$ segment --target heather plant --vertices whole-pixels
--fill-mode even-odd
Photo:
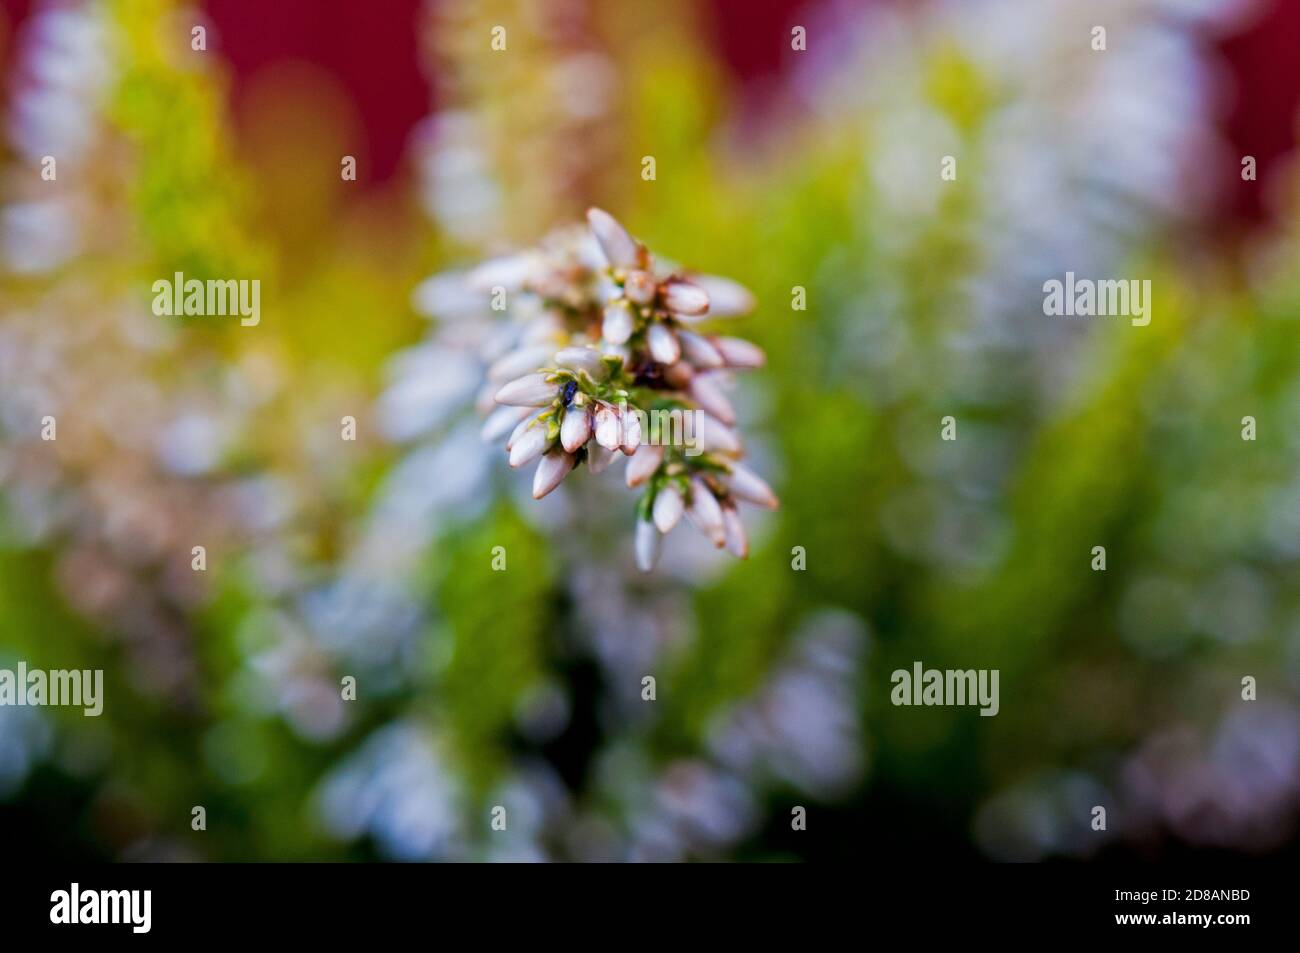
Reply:
[[[522,296],[528,317],[520,323],[517,345],[489,366],[488,379],[510,378],[492,396],[497,405],[482,429],[486,440],[509,434],[506,446],[511,468],[537,463],[531,493],[540,500],[583,463],[592,475],[600,474],[621,455],[628,457],[624,482],[631,488],[644,488],[637,504],[636,557],[640,569],[651,570],[659,556],[662,538],[685,517],[707,540],[743,559],[748,554],[748,538],[737,508],[741,501],[775,509],[778,501],[766,482],[739,462],[744,448],[734,428],[736,414],[721,382],[729,370],[759,368],[766,362],[762,350],[740,338],[702,333],[699,325],[709,319],[733,317],[751,310],[753,298],[740,285],[714,276],[690,277],[662,265],[609,214],[593,207],[587,217],[602,261],[598,262],[588,235],[569,231],[553,238],[539,250],[483,266],[468,277],[471,285],[505,296]]]
[[[1086,48],[1094,12],[1065,0],[996,0],[926,7],[830,5],[810,13],[771,128],[731,128],[731,97],[686,5],[525,0],[430,4],[428,58],[438,107],[410,141],[428,221],[402,225],[359,199],[356,218],[313,217],[361,183],[337,177],[339,150],[307,123],[279,131],[294,151],[258,155],[223,109],[221,32],[197,53],[180,3],[49,4],[12,37],[21,78],[8,105],[0,353],[0,663],[105,669],[103,717],[0,706],[0,809],[62,829],[68,791],[104,820],[77,849],[123,857],[426,859],[856,858],[862,841],[905,850],[919,832],[950,849],[1018,859],[1088,854],[1128,839],[1267,849],[1284,836],[1298,800],[1294,669],[1296,353],[1295,247],[1275,241],[1241,286],[1179,261],[1214,153],[1196,21],[1212,16],[1140,0],[1109,18],[1110,50]],[[263,279],[264,317],[255,327],[152,313],[149,282],[175,275]],[[1150,279],[1156,304],[1149,325],[1044,315],[1042,283],[1069,274]],[[1000,671],[998,712],[891,703],[890,671]],[[713,278],[651,254],[650,247],[735,279]],[[1095,804],[1109,810],[1105,835],[1086,823]],[[40,177],[45,154],[58,154],[58,179]]]

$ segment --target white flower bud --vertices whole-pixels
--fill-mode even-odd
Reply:
[[[739,463],[731,464],[728,488],[733,495],[743,500],[774,510],[779,506],[778,499],[768,484],[750,469]]]
[[[651,521],[645,520],[638,520],[635,535],[635,551],[636,563],[639,569],[644,572],[650,572],[658,560],[662,547],[662,536]]]
[[[662,463],[665,448],[656,445],[642,444],[629,460],[625,476],[627,487],[633,488],[642,484],[652,476]]]
[[[572,403],[565,412],[560,431],[560,441],[564,449],[569,452],[575,452],[588,441],[592,434],[591,415],[588,407],[580,407]]]
[[[600,271],[606,263],[603,255],[596,245],[596,252],[597,260],[591,269],[598,272],[594,292],[594,299],[597,304],[604,305],[623,296],[623,289],[615,282],[611,276]]]
[[[633,333],[634,325],[631,309],[625,301],[615,301],[606,306],[603,313],[602,330],[603,339],[613,345],[621,345],[626,343]]]
[[[547,436],[548,427],[544,421],[525,431],[511,446],[509,452],[509,465],[513,468],[519,468],[531,462],[541,455],[547,448],[550,442]]]
[[[653,505],[653,523],[660,533],[666,534],[674,528],[683,516],[685,507],[681,494],[675,485],[669,484],[663,487],[656,496]]]
[[[661,295],[664,306],[667,310],[676,314],[691,316],[703,315],[709,310],[710,300],[705,289],[694,283],[680,279],[674,279],[664,283],[661,289]]]
[[[688,388],[689,395],[700,407],[729,426],[736,422],[736,415],[731,403],[711,375],[697,374],[692,379]]]
[[[763,350],[751,342],[735,337],[715,337],[711,341],[722,357],[727,366],[737,368],[762,368],[766,362],[766,356]]]
[[[740,284],[729,279],[711,275],[692,275],[691,280],[706,291],[709,303],[708,317],[725,317],[746,314],[755,308],[755,300],[752,294]]]
[[[533,498],[541,499],[557,487],[573,468],[574,458],[572,454],[561,450],[553,450],[543,456],[535,473],[533,485]]]
[[[675,363],[681,358],[681,347],[671,328],[662,322],[655,322],[647,329],[647,341],[651,355],[658,363],[670,365]]]
[[[514,443],[518,441],[536,418],[533,414],[533,408],[522,408],[525,412],[525,416],[521,419],[512,432],[506,444],[506,449],[509,450],[513,447]]]
[[[638,267],[641,259],[640,249],[638,244],[621,224],[607,212],[595,207],[588,209],[587,218],[593,234],[610,264],[616,268],[628,269]]]
[[[494,399],[500,404],[540,407],[550,403],[555,399],[557,386],[546,379],[549,375],[542,373],[534,373],[517,378],[502,386],[496,393]]]
[[[708,338],[684,329],[678,329],[677,334],[684,355],[689,362],[702,369],[718,368],[724,365],[724,359],[721,353]]]

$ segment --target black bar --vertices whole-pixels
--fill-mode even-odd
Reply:
[[[492,939],[505,930],[560,931],[560,935],[611,939],[602,921],[656,932],[674,922],[707,924],[711,932],[739,935],[781,928],[844,928],[864,937],[885,937],[909,931],[925,937],[950,936],[984,940],[1108,935],[1182,942],[1201,936],[1220,945],[1294,929],[1295,876],[1281,863],[1199,868],[1000,865],[901,868],[891,858],[865,856],[857,866],[741,865],[649,866],[596,870],[581,866],[469,865],[136,865],[30,869],[1,895],[6,938],[113,940],[132,942],[274,938],[293,940],[425,936],[439,946],[468,931],[455,945]],[[51,923],[60,890],[70,898],[74,882],[84,911],[100,907],[102,891],[149,891],[149,930],[136,933],[143,911],[116,893],[102,909],[120,908],[119,924]]]

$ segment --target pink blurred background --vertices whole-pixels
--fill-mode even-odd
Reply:
[[[215,32],[211,43],[230,67],[232,106],[244,134],[255,103],[268,84],[289,70],[297,81],[315,86],[320,108],[354,132],[364,188],[403,183],[412,170],[402,162],[411,129],[437,105],[438,76],[424,77],[419,52],[427,0],[385,0],[382,6],[346,0],[209,0],[198,6]],[[1255,12],[1233,36],[1206,36],[1224,67],[1220,121],[1226,138],[1238,152],[1256,156],[1262,189],[1224,189],[1228,196],[1211,227],[1230,238],[1271,219],[1270,185],[1295,145],[1295,120],[1300,101],[1300,3],[1283,0],[1258,0]],[[740,127],[758,135],[779,116],[783,72],[791,62],[783,47],[770,43],[770,37],[785,35],[784,25],[814,20],[819,8],[929,3],[919,0],[701,0],[701,18],[719,58],[734,81]],[[6,50],[34,4],[34,0],[0,0],[0,50]]]

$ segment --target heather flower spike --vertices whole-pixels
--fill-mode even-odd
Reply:
[[[736,429],[737,413],[726,393],[731,372],[762,367],[766,360],[761,348],[740,338],[714,336],[701,329],[712,319],[735,316],[753,310],[753,296],[739,284],[724,278],[685,274],[659,266],[647,248],[608,213],[594,207],[587,212],[588,231],[566,228],[547,237],[538,248],[484,264],[471,273],[473,285],[499,284],[511,287],[512,348],[492,354],[487,394],[496,406],[482,427],[484,440],[495,441],[509,434],[505,446],[511,468],[534,465],[532,495],[538,499],[552,492],[584,462],[592,478],[626,455],[625,484],[639,491],[633,546],[637,566],[648,572],[660,557],[663,536],[686,521],[713,545],[744,559],[749,545],[738,503],[777,508],[777,498],[766,482],[739,462],[744,448]]]

